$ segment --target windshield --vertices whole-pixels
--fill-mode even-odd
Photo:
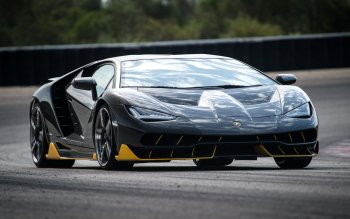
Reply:
[[[226,86],[235,86],[239,87],[244,86],[254,86],[275,84],[275,82],[271,79],[248,66],[234,59],[222,59],[218,58],[210,59],[206,58],[196,59],[181,59],[165,58],[163,59],[150,59],[126,61],[122,62],[121,75],[121,87],[161,87],[180,88],[203,87]]]

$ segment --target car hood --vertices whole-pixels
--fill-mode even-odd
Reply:
[[[309,101],[308,97],[300,88],[293,86],[270,85],[264,86],[242,88],[222,89],[177,89],[155,88],[141,88],[137,89],[125,88],[118,92],[126,101],[126,104],[147,108],[173,114],[177,116],[191,118],[220,119],[229,117],[232,118],[254,118],[280,115]]]

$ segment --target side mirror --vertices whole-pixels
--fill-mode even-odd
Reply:
[[[276,81],[277,81],[283,85],[290,85],[295,83],[297,79],[295,75],[293,74],[280,74],[276,77]]]
[[[75,78],[71,83],[74,88],[84,90],[91,90],[92,94],[92,98],[94,101],[97,100],[97,93],[96,88],[97,84],[94,78],[90,77],[83,77],[81,78]]]

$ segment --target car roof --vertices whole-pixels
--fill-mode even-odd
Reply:
[[[205,54],[178,54],[180,55],[164,54],[161,55],[157,54],[146,54],[142,55],[129,55],[114,57],[106,59],[107,60],[112,60],[117,62],[126,61],[138,60],[147,59],[163,59],[167,58],[180,59],[185,59],[189,58],[193,59],[210,58],[233,59],[228,57],[215,55]]]

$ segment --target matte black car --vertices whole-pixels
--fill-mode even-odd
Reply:
[[[280,168],[303,168],[309,165],[313,156],[318,155],[319,145],[317,140],[318,120],[315,109],[307,94],[298,87],[289,85],[296,81],[296,76],[288,74],[280,75],[274,80],[244,63],[228,57],[200,54],[187,55],[144,55],[122,56],[94,62],[79,68],[42,86],[34,93],[30,108],[30,136],[32,157],[36,167],[71,167],[76,159],[86,159],[97,160],[103,169],[128,168],[139,162],[165,162],[184,159],[193,160],[197,166],[223,166],[231,164],[233,160],[255,160],[259,157],[273,157]]]

